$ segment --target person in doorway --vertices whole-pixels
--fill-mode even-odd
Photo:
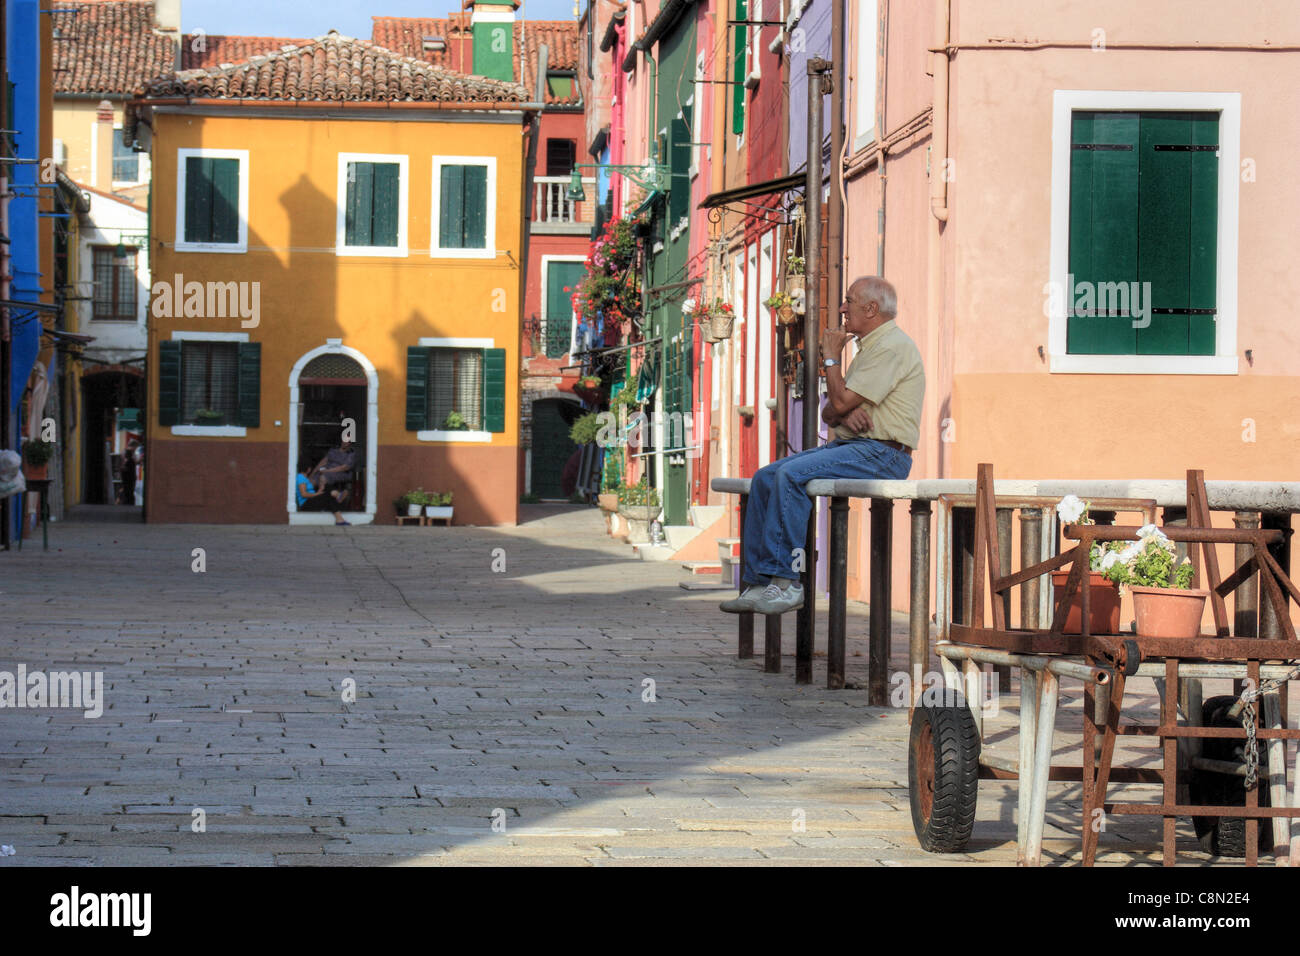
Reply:
[[[332,513],[335,519],[335,524],[341,526],[351,524],[342,516],[343,492],[330,491],[322,486],[318,491],[308,476],[311,466],[309,458],[301,457],[298,464],[298,472],[295,479],[295,493],[298,512],[309,512],[328,511]]]
[[[804,488],[812,479],[904,479],[910,473],[912,450],[917,446],[925,380],[920,354],[913,340],[896,325],[896,290],[881,276],[858,277],[851,285],[842,308],[843,328],[827,327],[820,340],[821,361],[826,370],[827,395],[821,418],[833,430],[834,438],[825,445],[786,457],[758,470],[752,479],[743,534],[744,579],[741,595],[719,605],[724,612],[777,614],[801,608],[805,597],[799,579],[812,503]],[[840,357],[849,338],[856,338],[859,350],[845,373],[841,373]]]
[[[316,466],[310,476],[313,484],[325,490],[344,492],[341,500],[345,501],[351,485],[352,475],[356,462],[355,445],[349,441],[341,441],[338,447],[331,448]]]

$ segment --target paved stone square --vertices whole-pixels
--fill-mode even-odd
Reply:
[[[0,842],[16,849],[0,865],[814,864],[957,865],[1015,863],[1013,786],[983,782],[975,837],[967,853],[936,857],[917,848],[908,807],[905,710],[868,707],[865,689],[825,690],[823,618],[813,687],[793,684],[793,616],[787,617],[784,674],[762,673],[760,623],[755,660],[736,660],[735,619],[716,611],[717,593],[686,593],[678,565],[635,562],[628,547],[605,536],[596,510],[530,508],[516,529],[316,528],[59,523],[51,528],[51,550],[0,553],[0,669],[103,671],[105,703],[98,720],[71,709],[0,709]],[[1079,787],[1061,784],[1049,796],[1046,859],[1079,860]],[[1103,834],[1103,863],[1158,862],[1156,823],[1129,817]],[[866,685],[866,607],[851,604],[848,681]],[[1078,744],[1079,685],[1067,681],[1058,755]],[[988,738],[1013,753],[1016,696],[1005,696]],[[895,670],[905,668],[906,618],[895,614]],[[1181,849],[1197,861],[1190,826],[1180,823]]]

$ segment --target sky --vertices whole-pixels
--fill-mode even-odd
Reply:
[[[368,39],[371,35],[371,16],[443,17],[462,8],[459,0],[370,0],[360,3],[354,0],[200,0],[182,0],[182,28],[186,33],[200,28],[209,35],[232,34],[308,38],[323,35],[333,28],[345,35]],[[574,19],[574,0],[525,0],[516,15],[524,19]],[[580,10],[587,0],[579,0]]]

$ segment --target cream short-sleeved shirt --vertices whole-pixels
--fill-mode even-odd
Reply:
[[[857,433],[843,426],[834,426],[834,436],[841,439],[864,437],[896,441],[915,450],[919,442],[919,429],[925,386],[925,375],[919,351],[911,338],[891,319],[859,341],[857,354],[845,371],[845,386],[866,400],[866,409],[872,420],[872,427],[866,433]]]

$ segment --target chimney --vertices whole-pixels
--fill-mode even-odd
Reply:
[[[167,35],[172,44],[174,57],[174,69],[178,70],[183,69],[181,47],[182,36],[181,27],[182,12],[181,7],[181,0],[153,0],[155,29]]]
[[[114,144],[114,110],[111,102],[106,99],[100,101],[97,108],[94,132],[94,163],[91,172],[91,185],[105,191],[112,191],[112,171]]]
[[[514,12],[518,4],[513,0],[466,0],[465,7],[471,11],[472,55],[472,74],[480,76],[510,81],[514,79]]]

